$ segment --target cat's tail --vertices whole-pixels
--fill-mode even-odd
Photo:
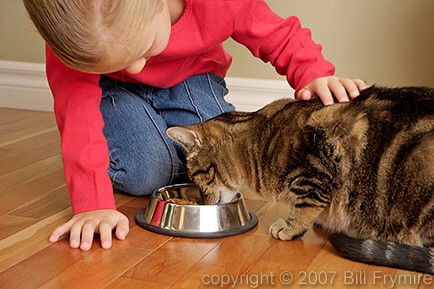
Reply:
[[[434,275],[434,248],[412,246],[388,242],[369,240],[365,240],[354,238],[341,234],[332,234],[329,238],[329,240],[339,255],[354,261],[370,264],[390,267],[430,274]]]

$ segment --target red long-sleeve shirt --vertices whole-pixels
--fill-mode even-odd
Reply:
[[[166,88],[173,86],[193,75],[204,73],[213,73],[224,77],[231,63],[231,56],[223,50],[222,42],[231,37],[248,48],[254,56],[261,58],[265,62],[270,62],[279,74],[286,75],[289,84],[296,89],[300,89],[316,78],[334,74],[334,66],[323,58],[320,45],[313,43],[309,29],[301,28],[299,20],[295,17],[282,18],[270,10],[264,0],[185,0],[185,11],[178,21],[172,26],[170,38],[167,48],[159,55],[148,60],[144,69],[138,74],[132,75],[122,70],[108,76],[127,82],[144,83],[155,87]],[[64,169],[74,214],[95,209],[115,208],[112,185],[108,175],[109,156],[107,143],[102,131],[104,123],[99,107],[102,94],[99,84],[100,76],[76,71],[62,64],[47,46],[47,76],[54,98],[54,110],[61,137],[61,143]]]

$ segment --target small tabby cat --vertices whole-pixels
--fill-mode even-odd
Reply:
[[[340,103],[324,107],[319,100],[303,101],[284,99],[273,102],[257,112],[234,112],[224,114],[205,123],[184,127],[169,128],[167,132],[171,138],[182,145],[187,153],[187,167],[189,176],[201,189],[206,196],[206,203],[227,202],[243,185],[263,196],[289,203],[289,216],[284,220],[279,220],[270,227],[270,232],[276,239],[291,240],[301,238],[311,226],[315,223],[332,233],[330,240],[338,252],[348,258],[358,261],[434,274],[434,89],[417,87],[387,88],[373,86],[363,91],[360,96],[348,103]]]

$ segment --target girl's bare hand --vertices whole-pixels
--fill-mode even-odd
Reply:
[[[345,102],[357,97],[363,89],[365,89],[367,86],[365,82],[359,79],[342,78],[334,76],[329,76],[316,79],[310,83],[302,89],[297,93],[296,98],[299,99],[308,100],[315,96],[320,98],[324,105],[329,105],[334,103],[333,95],[340,102]]]
[[[112,232],[115,228],[115,235],[117,239],[124,240],[129,231],[129,220],[125,215],[116,210],[108,209],[106,210],[97,210],[80,213],[73,216],[70,221],[62,225],[54,230],[49,239],[50,242],[57,242],[63,235],[70,234],[69,241],[71,248],[79,248],[85,251],[90,250],[93,242],[94,233],[100,234],[101,246],[106,249],[110,248],[112,245]]]

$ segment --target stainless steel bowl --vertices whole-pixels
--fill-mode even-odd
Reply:
[[[258,222],[256,215],[248,211],[241,193],[238,193],[232,201],[228,203],[209,205],[199,204],[203,202],[201,193],[197,186],[193,184],[179,184],[161,188],[152,195],[148,207],[141,210],[136,214],[136,221],[141,227],[154,232],[179,237],[204,238],[213,238],[230,236],[244,233],[250,230],[256,226]],[[171,198],[185,198],[198,200],[198,204],[183,205],[170,202]]]

